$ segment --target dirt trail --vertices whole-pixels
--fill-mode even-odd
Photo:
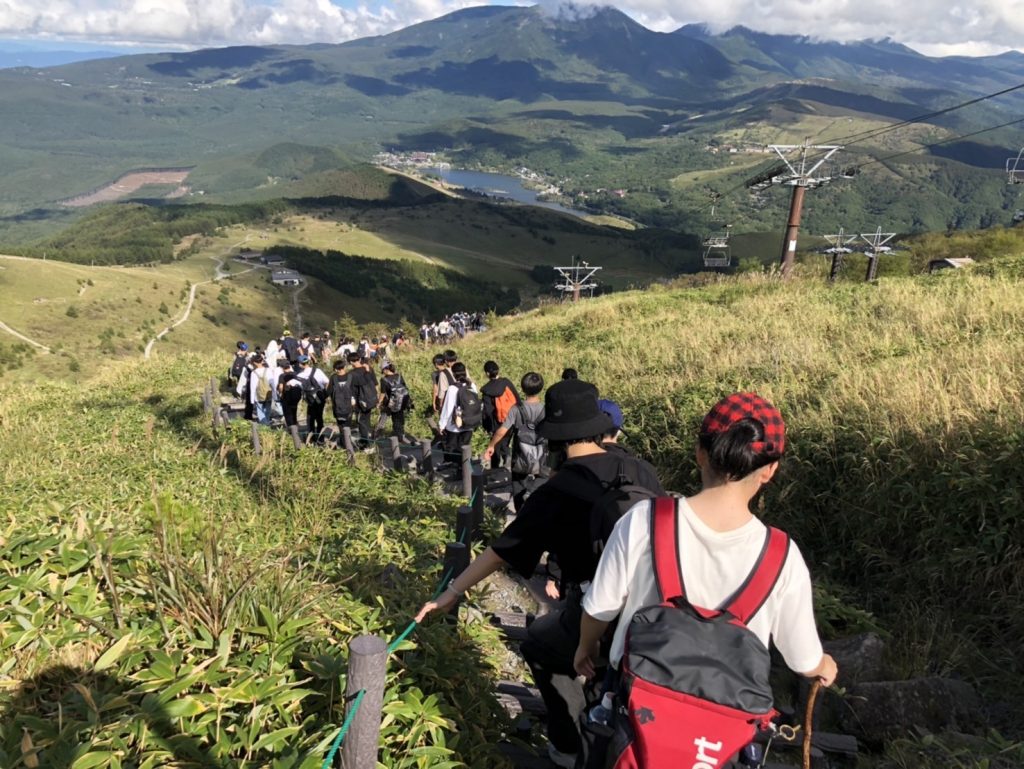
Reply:
[[[225,253],[225,257],[209,257],[216,261],[215,274],[213,278],[192,285],[190,289],[187,304],[181,316],[160,332],[147,343],[143,355],[145,360],[149,360],[154,345],[173,329],[187,321],[191,314],[194,304],[198,287],[247,273],[262,268],[258,265],[234,274],[224,270],[225,259],[232,250],[244,244],[249,237],[229,247]]]
[[[6,324],[0,321],[0,330],[6,332],[46,353],[50,353],[52,349],[30,338],[13,329]]]

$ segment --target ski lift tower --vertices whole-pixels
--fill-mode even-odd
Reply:
[[[769,145],[768,149],[774,151],[782,161],[781,165],[774,167],[771,171],[748,180],[747,187],[758,191],[777,184],[793,187],[789,217],[780,260],[782,277],[787,277],[793,268],[805,190],[831,182],[833,177],[827,172],[819,173],[823,166],[835,153],[844,148],[839,145],[814,145],[807,142],[801,145]]]
[[[587,261],[578,260],[574,256],[572,266],[554,268],[563,280],[554,287],[562,293],[563,298],[570,297],[573,302],[579,301],[582,291],[589,291],[589,295],[593,298],[593,293],[598,284],[591,279],[602,267],[591,267]]]
[[[882,253],[887,253],[892,250],[890,246],[884,245],[890,241],[897,233],[882,233],[880,225],[875,233],[861,234],[860,237],[869,245],[869,250],[865,252],[868,257],[868,264],[865,281],[870,282],[876,279],[878,261],[878,256]]]
[[[857,239],[857,235],[847,236],[844,232],[843,228],[840,228],[837,234],[824,236],[830,244],[830,248],[826,249],[824,253],[832,255],[832,262],[829,277],[829,282],[835,282],[842,268],[845,255],[851,253],[853,249],[848,246]]]

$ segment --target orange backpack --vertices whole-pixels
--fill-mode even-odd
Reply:
[[[498,426],[502,425],[512,408],[516,406],[518,402],[515,394],[511,388],[506,386],[505,390],[498,396],[494,399],[495,411],[495,419]]]

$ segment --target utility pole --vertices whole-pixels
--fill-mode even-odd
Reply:
[[[880,225],[875,233],[861,234],[860,236],[869,246],[869,251],[865,252],[868,257],[868,264],[866,273],[865,282],[870,282],[876,279],[878,261],[878,256],[882,253],[890,252],[891,248],[885,245],[888,241],[895,237],[896,233],[882,233]]]
[[[769,145],[769,149],[776,152],[783,164],[775,167],[771,171],[749,180],[746,187],[757,190],[778,184],[793,187],[789,216],[780,261],[782,277],[786,277],[791,273],[794,262],[804,197],[807,189],[826,184],[832,180],[832,176],[826,174],[818,175],[819,169],[843,146],[837,145],[812,145],[807,141],[801,145]],[[823,154],[810,155],[811,152]]]
[[[828,235],[824,236],[831,246],[824,252],[832,255],[832,262],[829,277],[829,282],[835,282],[837,279],[842,267],[845,254],[851,253],[852,249],[847,247],[857,239],[857,235],[847,236],[845,234],[843,228],[839,228],[838,234],[832,235]]]
[[[557,284],[555,288],[562,292],[563,297],[570,295],[573,302],[579,301],[582,290],[589,290],[592,298],[594,290],[598,284],[590,279],[598,271],[602,269],[601,267],[591,267],[588,262],[580,260],[577,264],[577,257],[574,256],[572,266],[554,268],[562,278],[562,282]]]

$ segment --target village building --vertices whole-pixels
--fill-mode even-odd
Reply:
[[[300,273],[291,269],[276,269],[271,271],[271,281],[274,285],[283,286],[299,286],[302,282],[302,277]]]

